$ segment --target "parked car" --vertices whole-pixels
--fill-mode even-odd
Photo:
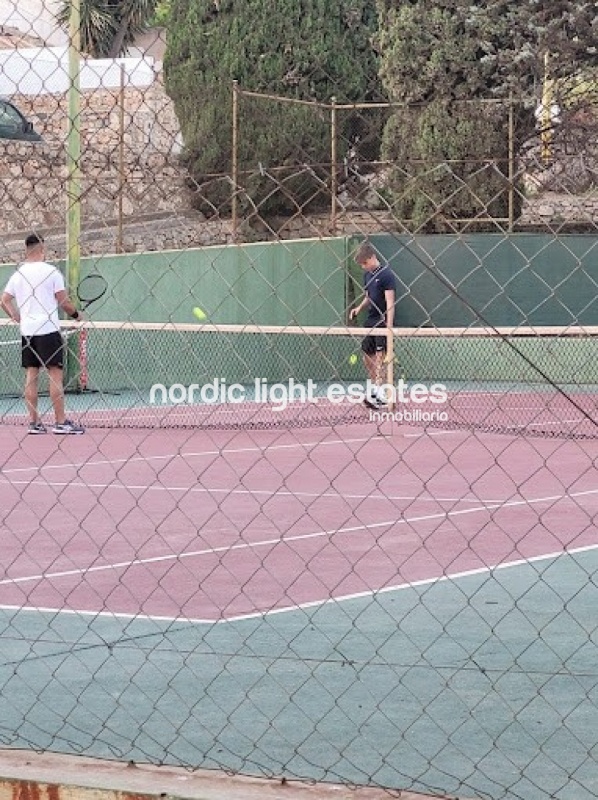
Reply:
[[[43,141],[42,137],[34,130],[33,125],[21,112],[13,103],[3,98],[0,98],[0,139],[22,140],[23,141],[38,142]]]

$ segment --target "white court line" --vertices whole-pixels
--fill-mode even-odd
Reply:
[[[322,538],[328,538],[367,530],[371,530],[440,519],[445,519],[504,508],[510,508],[557,501],[598,494],[598,489],[563,495],[555,495],[524,500],[508,501],[491,505],[391,520],[375,523],[351,526],[339,529],[323,530],[291,536],[280,536],[275,538],[210,548],[176,554],[151,557],[88,567],[4,579],[0,580],[0,585],[15,585],[33,581],[48,580],[130,568],[136,566],[176,561],[208,555],[276,546],[278,544]]]
[[[266,617],[314,607],[318,607],[395,592],[452,581],[473,576],[487,574],[497,571],[516,567],[525,566],[547,560],[554,560],[565,555],[569,556],[598,549],[598,544],[578,547],[532,557],[473,569],[405,583],[379,589],[371,590],[320,600],[312,601],[302,604],[274,609],[263,612],[256,612],[219,619],[209,620],[209,624],[220,624]],[[181,621],[197,624],[202,624],[203,620],[188,620],[182,619]],[[174,622],[178,618],[169,618]],[[147,619],[155,619],[148,615]]]
[[[97,611],[44,607],[22,606],[0,604],[0,611],[44,613],[48,614],[108,619],[117,621],[122,620],[160,622],[199,625],[220,625],[284,614],[311,608],[317,608],[416,588],[451,582],[461,579],[509,569],[594,551],[598,548],[598,544],[582,546],[555,552],[473,569],[404,583],[378,589],[369,590],[292,605],[264,611],[255,611],[224,618],[200,618],[133,613]]]
[[[0,478],[0,485],[19,486],[33,486],[37,487],[41,485],[51,488],[65,488],[94,489],[124,491],[136,491],[169,492],[233,495],[238,494],[242,495],[271,497],[276,496],[284,496],[302,498],[330,498],[342,500],[411,501],[492,504],[504,502],[498,499],[439,497],[427,493],[415,495],[351,494],[340,491],[315,492],[299,491],[294,491],[287,489],[257,490],[245,488],[228,489],[224,488],[213,488],[195,485],[189,486],[171,486],[159,484],[127,484],[120,482],[101,483],[95,482],[71,481],[54,481],[33,477],[25,480],[13,480]]]
[[[316,449],[321,446],[340,446],[370,443],[377,441],[386,441],[391,437],[379,434],[374,436],[337,440],[332,441],[326,440],[311,442],[296,442],[287,444],[259,445],[236,448],[225,447],[218,449],[190,452],[176,452],[167,454],[142,456],[132,456],[120,458],[91,460],[80,462],[73,462],[62,464],[47,464],[36,466],[8,468],[2,469],[1,473],[5,475],[32,472],[38,473],[48,470],[79,469],[87,467],[170,460],[178,458],[189,459],[233,454],[254,453],[264,454],[270,451],[301,449]],[[431,427],[413,432],[401,432],[401,438],[437,437],[455,435],[466,435],[468,431],[461,428],[445,429]],[[567,425],[581,420],[566,420]]]
[[[411,433],[402,433],[401,436],[405,438],[435,437],[451,435],[463,435],[467,433],[467,430],[457,428],[449,429],[426,428],[417,432]]]
[[[343,446],[349,444],[358,444],[369,443],[383,437],[377,436],[343,440],[307,442],[308,443],[297,442],[286,444],[269,445],[232,448],[224,447],[220,449],[191,452],[178,452],[167,454],[148,456],[134,456],[111,459],[102,459],[93,461],[75,462],[64,464],[53,464],[25,467],[2,469],[2,474],[13,474],[25,472],[67,469],[80,469],[84,467],[157,461],[162,460],[173,460],[179,457],[185,459],[248,453],[264,453],[275,450],[286,450],[298,448],[303,449],[316,448],[320,446]]]

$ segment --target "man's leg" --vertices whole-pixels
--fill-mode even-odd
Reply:
[[[25,373],[25,383],[24,396],[27,409],[32,425],[37,425],[40,421],[38,413],[38,390],[39,368],[35,367],[27,367]]]
[[[56,425],[60,425],[64,424],[65,420],[64,393],[63,380],[63,367],[49,366],[48,368],[50,396],[54,412]]]
[[[66,419],[64,395],[63,374],[63,368],[56,366],[48,366],[50,394],[55,416],[55,423],[52,429],[54,434],[68,435],[75,434],[82,434],[86,431],[82,426]]]

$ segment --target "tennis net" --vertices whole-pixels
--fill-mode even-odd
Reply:
[[[395,329],[392,343],[394,353],[383,379],[391,404],[376,410],[366,408],[362,402],[370,388],[361,355],[361,340],[370,331],[362,328],[107,322],[85,323],[85,346],[81,346],[81,333],[74,323],[65,323],[70,374],[85,375],[85,389],[69,399],[69,405],[88,426],[153,427],[260,428],[295,427],[392,421],[419,426],[471,429],[533,435],[591,438],[598,436],[598,328],[586,327],[443,328]],[[4,422],[22,422],[19,342],[15,326],[1,325],[0,330],[0,389]]]

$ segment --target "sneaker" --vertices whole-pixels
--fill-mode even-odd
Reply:
[[[35,423],[31,422],[29,426],[28,433],[30,435],[38,435],[47,433],[47,429],[43,423],[39,422]]]
[[[53,430],[53,434],[72,435],[79,435],[85,433],[85,429],[81,426],[76,424],[69,420],[65,420],[64,423],[54,425]]]
[[[382,408],[386,405],[384,401],[377,395],[372,393],[364,399],[364,403],[366,407],[372,410],[378,410]]]

